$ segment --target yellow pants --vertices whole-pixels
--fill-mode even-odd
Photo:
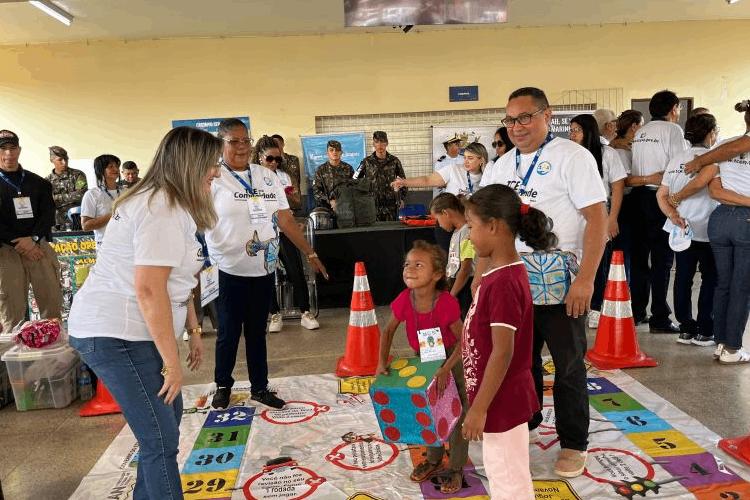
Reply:
[[[50,245],[41,241],[40,246],[44,253],[44,257],[38,261],[31,261],[20,256],[12,246],[0,244],[0,323],[3,332],[10,332],[12,328],[24,319],[28,304],[28,289],[30,283],[42,318],[61,318],[62,296],[60,281],[60,269],[56,254]]]

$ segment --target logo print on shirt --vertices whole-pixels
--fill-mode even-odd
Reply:
[[[539,175],[544,175],[548,174],[551,170],[552,168],[551,164],[547,161],[543,161],[545,162],[541,162],[537,167],[536,170]]]
[[[264,176],[264,178],[263,178],[266,185],[270,187],[271,185],[272,187],[272,179]]]

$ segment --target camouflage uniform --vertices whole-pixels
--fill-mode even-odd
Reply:
[[[297,156],[283,153],[284,160],[280,166],[281,170],[289,175],[291,179],[293,187],[301,194],[300,183],[301,185],[301,171],[299,158]],[[291,210],[296,211],[301,209],[301,203],[292,203],[290,200],[289,204]]]
[[[366,178],[371,180],[377,209],[377,221],[393,221],[398,220],[398,211],[401,200],[406,200],[407,188],[403,187],[398,192],[394,191],[390,184],[398,177],[405,178],[404,170],[399,159],[387,152],[385,159],[379,159],[375,153],[363,159],[356,174],[358,178]]]
[[[335,198],[333,194],[335,187],[342,182],[352,178],[354,171],[351,165],[343,161],[337,166],[332,166],[328,161],[318,167],[313,182],[313,193],[317,207],[322,207],[331,208],[330,200]]]
[[[56,225],[62,227],[70,220],[67,217],[67,211],[71,208],[80,206],[83,196],[88,189],[86,176],[82,171],[68,167],[63,174],[59,175],[55,173],[54,168],[46,179],[52,184],[52,193],[56,209],[55,220]]]

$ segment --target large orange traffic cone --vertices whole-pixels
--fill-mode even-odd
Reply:
[[[380,334],[364,263],[356,262],[350,317],[344,356],[337,361],[336,375],[340,377],[374,375],[378,365]]]
[[[622,368],[641,367],[656,367],[658,362],[641,351],[638,343],[632,311],[629,288],[627,284],[622,251],[615,251],[612,258],[594,348],[588,351],[586,357],[596,368],[605,370]]]
[[[100,378],[97,382],[96,394],[93,398],[82,406],[79,412],[80,417],[86,417],[103,415],[121,413],[121,409],[112,396]]]
[[[719,441],[718,447],[733,457],[749,465],[750,465],[750,435],[740,437],[723,439]]]

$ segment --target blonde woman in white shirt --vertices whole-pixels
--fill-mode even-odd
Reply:
[[[222,143],[208,132],[178,126],[164,137],[142,182],[124,193],[114,204],[104,246],[99,250],[96,263],[83,286],[74,297],[69,319],[70,343],[111,392],[121,409],[139,444],[139,458],[134,498],[158,500],[183,498],[177,459],[182,403],[181,390],[183,378],[176,337],[186,327],[191,334],[187,362],[189,369],[196,370],[202,362],[203,347],[191,297],[204,258],[195,233],[213,226],[217,219],[211,196],[211,183],[219,174],[218,160]]]

